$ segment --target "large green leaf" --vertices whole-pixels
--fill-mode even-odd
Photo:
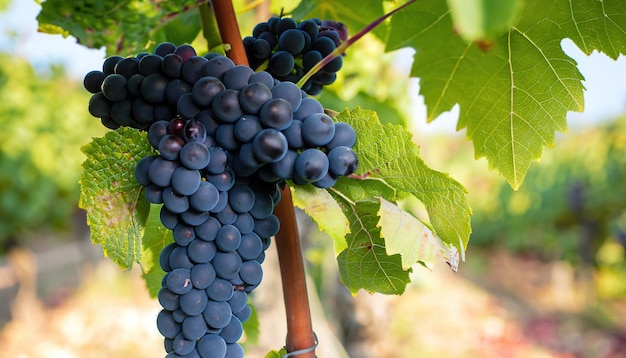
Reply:
[[[428,110],[428,119],[432,120],[458,102],[461,109],[457,129],[467,128],[467,135],[474,143],[476,157],[486,157],[491,166],[500,171],[514,188],[519,187],[532,161],[540,157],[543,146],[553,146],[555,131],[565,131],[567,127],[565,118],[567,111],[583,111],[583,78],[576,66],[576,62],[562,52],[560,43],[563,38],[571,38],[588,53],[595,49],[615,57],[626,50],[626,3],[617,0],[609,1],[560,0],[548,2],[529,0],[521,13],[519,23],[494,41],[492,46],[485,51],[475,44],[468,43],[454,33],[450,12],[444,0],[420,0],[392,18],[387,51],[409,46],[417,50],[411,75],[420,77],[420,85]]]
[[[350,233],[346,236],[347,248],[339,254],[337,258],[342,281],[351,292],[355,293],[362,289],[372,292],[377,292],[387,294],[402,294],[410,280],[408,271],[403,270],[400,254],[388,255],[386,251],[384,239],[381,235],[380,229],[377,225],[379,221],[378,212],[381,205],[376,201],[366,201],[352,202],[339,195],[335,195],[336,200],[341,204],[343,211],[350,223]]]
[[[79,206],[87,211],[87,222],[90,228],[92,242],[103,246],[104,255],[124,269],[130,269],[134,262],[139,262],[142,258],[142,236],[150,206],[143,196],[142,188],[134,178],[134,166],[142,158],[151,153],[150,145],[144,135],[138,130],[122,128],[109,132],[103,137],[97,138],[82,148],[87,158],[83,165],[84,171],[80,180],[81,190]]]
[[[106,47],[107,57],[116,54],[128,55],[147,50],[155,41],[153,36],[157,35],[159,41],[166,41],[167,29],[159,33],[161,28],[180,16],[196,10],[197,2],[190,0],[162,1],[119,0],[99,1],[46,0],[41,3],[42,9],[37,18],[39,25],[38,31],[66,36],[71,35],[77,38],[78,42],[90,48]],[[175,34],[175,40],[180,41],[186,38],[186,42],[191,42],[198,32],[188,31],[194,27],[188,23],[195,19],[186,18],[186,24],[185,31]]]
[[[317,17],[323,20],[328,20],[339,21],[345,24],[348,28],[350,34],[356,33],[384,14],[383,2],[379,0],[343,1],[319,0],[307,0],[301,2],[292,12],[292,16],[299,21],[305,19]],[[387,28],[379,26],[374,32],[377,36],[383,37]]]
[[[495,0],[446,0],[451,11],[451,15],[454,23],[454,29],[460,36],[469,41],[478,41],[487,42],[507,31],[515,24],[523,7],[524,0],[511,0],[507,1]]]
[[[470,223],[471,210],[466,199],[466,191],[463,186],[446,174],[430,169],[420,157],[418,147],[412,141],[410,133],[401,126],[381,123],[374,112],[357,108],[351,111],[346,110],[335,117],[335,120],[350,124],[358,134],[358,139],[353,148],[359,157],[359,172],[367,180],[349,180],[353,185],[349,187],[348,181],[339,182],[334,188],[353,201],[357,201],[378,196],[393,202],[407,193],[414,196],[424,204],[428,214],[428,218],[436,235],[449,244],[456,246],[460,253],[464,253],[471,232]]]
[[[294,203],[305,210],[318,224],[320,229],[334,237],[340,274],[343,282],[354,293],[361,289],[389,294],[401,294],[409,281],[410,267],[418,261],[428,266],[438,257],[443,257],[455,265],[458,260],[455,253],[464,252],[470,234],[469,219],[471,211],[465,199],[465,189],[447,175],[428,168],[419,156],[417,146],[412,142],[410,133],[398,125],[382,124],[374,112],[357,108],[351,111],[347,110],[335,116],[334,120],[350,124],[359,135],[354,147],[360,162],[357,178],[340,178],[334,186],[327,190],[317,189],[310,186],[298,186],[294,188]],[[396,200],[412,195],[423,201],[429,216],[430,224],[424,224],[395,205]],[[432,234],[433,227],[446,243]]]

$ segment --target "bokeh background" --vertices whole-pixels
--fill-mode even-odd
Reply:
[[[624,260],[626,234],[626,58],[613,61],[601,54],[586,56],[565,40],[562,47],[578,62],[587,88],[584,113],[569,113],[570,133],[558,134],[555,149],[547,149],[541,161],[532,167],[522,187],[515,193],[497,173],[488,171],[486,161],[473,159],[473,149],[462,133],[454,131],[458,108],[427,125],[423,103],[418,94],[419,80],[409,80],[410,50],[381,56],[382,44],[368,37],[350,50],[337,83],[321,99],[327,107],[339,110],[357,105],[376,110],[382,119],[410,127],[428,165],[449,173],[469,189],[473,231],[466,260],[454,274],[442,263],[431,271],[416,266],[406,293],[401,296],[372,295],[362,292],[353,297],[339,282],[331,241],[303,215],[299,215],[310,282],[309,286],[320,357],[626,357],[626,264]],[[72,39],[38,33],[35,17],[40,9],[35,1],[0,0],[0,253],[0,357],[154,357],[163,355],[162,340],[154,324],[160,305],[148,296],[138,267],[125,273],[103,257],[101,248],[91,244],[84,214],[77,206],[82,156],[80,147],[106,131],[87,111],[89,95],[82,87],[82,75],[102,65],[104,51],[84,48]],[[259,332],[249,332],[244,339],[249,357],[259,357],[284,345],[286,327],[276,255],[272,247],[264,264],[265,280],[252,297],[260,323]]]

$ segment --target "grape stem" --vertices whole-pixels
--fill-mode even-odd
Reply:
[[[234,8],[231,0],[213,0],[211,3],[222,40],[226,44],[230,45],[230,49],[227,51],[227,55],[235,64],[249,66],[245,50],[243,44]]]
[[[391,16],[402,9],[415,2],[417,0],[411,0],[377,19],[357,33],[349,38],[333,51],[316,64],[298,81],[297,86],[302,88],[310,78],[318,72],[335,58],[345,53],[349,47],[366,34],[372,31],[377,26]]]
[[[313,331],[307,291],[304,264],[293,203],[290,189],[286,184],[282,191],[282,198],[274,211],[281,224],[280,230],[275,238],[275,243],[278,253],[287,321],[287,331],[286,348],[289,353],[306,349],[306,353],[298,354],[298,358],[315,358],[315,351],[308,351],[317,344]],[[224,42],[231,45],[231,49],[227,52],[227,56],[237,65],[248,65],[247,59],[231,0],[212,0],[212,6],[221,36]]]
[[[303,259],[290,187],[286,186],[282,191],[282,199],[276,207],[275,212],[281,224],[280,230],[276,236],[275,242],[278,253],[287,320],[287,334],[286,345],[287,353],[307,349],[316,345],[315,337],[313,332],[306,283]],[[299,358],[315,358],[315,351],[299,354]]]
[[[219,31],[217,24],[217,20],[214,13],[211,8],[208,2],[205,2],[200,5],[198,9],[199,11],[202,27],[202,32],[203,36],[207,42],[207,50],[210,52],[218,50],[225,55],[225,51],[221,37]]]

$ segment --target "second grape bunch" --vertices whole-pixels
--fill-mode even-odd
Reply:
[[[167,357],[192,356],[205,358],[243,357],[243,348],[237,343],[242,335],[242,323],[251,315],[246,296],[260,284],[263,274],[261,264],[272,237],[278,232],[280,224],[273,211],[280,199],[280,188],[287,179],[296,185],[312,184],[321,188],[333,186],[339,176],[351,175],[358,167],[358,159],[352,148],[356,139],[355,129],[344,123],[336,123],[325,113],[321,104],[292,83],[275,80],[268,71],[255,72],[249,67],[236,65],[229,59],[216,53],[198,57],[191,46],[164,43],[157,46],[153,54],[143,54],[134,59],[108,58],[101,71],[92,71],[85,78],[85,85],[94,95],[89,108],[109,127],[130,126],[147,131],[148,140],[157,152],[140,160],[135,167],[135,178],[145,189],[145,199],[151,203],[161,205],[161,223],[173,232],[174,241],[163,249],[159,262],[165,272],[158,298],[163,308],[157,318],[157,327],[164,337]]]

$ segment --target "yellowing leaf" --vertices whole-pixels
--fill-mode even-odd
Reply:
[[[451,249],[438,238],[432,232],[426,225],[407,212],[401,209],[396,205],[380,197],[380,208],[378,212],[380,219],[378,225],[381,229],[381,235],[384,237],[386,250],[388,255],[400,254],[403,269],[407,270],[417,262],[421,262],[427,267],[431,268],[437,258],[446,260],[455,272],[458,267],[458,252],[454,246]]]
[[[465,250],[471,230],[470,223],[471,210],[467,202],[465,188],[448,175],[429,168],[419,155],[418,147],[411,139],[411,134],[401,126],[381,123],[374,112],[357,108],[351,111],[346,110],[335,117],[335,120],[349,123],[359,135],[354,147],[359,159],[358,173],[367,175],[367,180],[349,180],[339,181],[334,189],[349,197],[353,202],[368,198],[381,197],[393,202],[400,195],[411,194],[421,201],[425,206],[430,224],[437,236],[447,243],[456,246],[461,254]],[[360,193],[355,187],[362,187]],[[352,184],[349,188],[348,181]]]
[[[335,251],[339,252],[347,248],[345,237],[349,230],[349,223],[342,211],[341,208],[326,190],[316,188],[312,186],[291,186],[293,205],[300,208],[315,221],[319,229],[323,231],[333,238],[335,245]]]
[[[105,256],[109,256],[111,260],[124,269],[130,269],[134,262],[140,262],[142,255],[142,242],[143,230],[149,211],[149,203],[144,199],[141,187],[134,178],[134,164],[150,152],[150,146],[145,136],[137,130],[121,128],[115,131],[110,131],[101,138],[94,138],[92,142],[81,148],[87,157],[83,165],[84,171],[80,180],[81,190],[79,206],[87,211],[87,222],[90,228],[92,243],[102,245]]]

